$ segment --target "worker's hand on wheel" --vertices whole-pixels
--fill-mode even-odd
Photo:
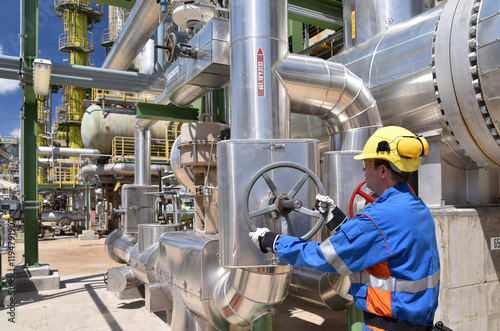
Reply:
[[[253,243],[264,253],[273,252],[275,253],[274,246],[276,240],[279,236],[279,234],[271,232],[266,228],[258,228],[253,232],[249,232],[249,235]]]
[[[322,215],[325,222],[326,223],[328,223],[333,217],[332,211],[336,208],[334,201],[330,197],[325,195],[317,194],[316,198],[316,202],[314,208],[316,210]]]

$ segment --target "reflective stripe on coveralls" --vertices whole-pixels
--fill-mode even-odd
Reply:
[[[308,242],[295,237],[283,235],[278,238],[274,247],[279,259],[296,266],[326,272],[335,272],[350,276],[351,280],[350,292],[357,307],[363,310],[379,315],[425,324],[431,324],[438,303],[439,283],[439,257],[435,234],[434,220],[429,210],[421,200],[412,193],[407,184],[400,184],[386,190],[378,199],[359,214],[342,224],[337,232],[323,242]]]

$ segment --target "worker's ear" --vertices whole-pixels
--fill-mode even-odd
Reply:
[[[384,164],[380,164],[377,169],[377,173],[382,177],[380,178],[384,178],[389,175],[390,169]]]

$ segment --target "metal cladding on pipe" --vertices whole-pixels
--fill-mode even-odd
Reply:
[[[101,153],[99,150],[95,149],[73,148],[56,147],[52,147],[38,146],[38,155],[43,156],[47,156],[58,155],[68,157],[77,157],[83,154],[87,156],[91,157],[91,155],[100,155]]]
[[[226,319],[231,324],[243,327],[250,325],[256,319],[262,316],[263,313],[274,313],[287,295],[292,273],[292,266],[288,265],[283,266],[247,269],[239,268],[233,269],[221,279],[217,286],[214,296],[218,313]]]
[[[158,240],[151,241],[149,246],[143,249],[143,251],[139,251],[139,245],[135,237],[127,234],[123,234],[120,230],[116,229],[106,237],[105,245],[105,249],[109,257],[116,262],[130,265],[130,269],[136,278],[145,283],[153,283],[159,281],[158,267],[159,249]],[[129,282],[133,280],[133,277],[127,277]]]
[[[150,185],[151,181],[151,173],[150,169],[151,159],[151,133],[149,128],[142,130],[136,127],[135,132],[135,147],[134,151],[135,155],[135,159],[134,163],[135,167],[134,175],[135,173],[134,182],[135,185],[143,186]]]
[[[94,165],[96,164],[87,165],[83,166],[80,171],[81,176],[84,180],[88,180],[90,178],[95,175],[133,175],[135,169],[134,164],[128,163],[119,163],[115,164],[102,164]],[[153,173],[155,175],[159,172],[164,173],[169,170],[167,166],[161,165],[152,165],[150,168],[150,173]]]
[[[438,0],[387,0],[383,1],[373,0],[343,0],[344,40],[345,50],[361,44],[372,37],[389,29],[396,24],[406,21],[427,10],[435,6]]]
[[[500,7],[497,1],[452,0],[446,2],[392,28],[355,47],[335,55],[330,61],[341,63],[364,80],[375,99],[384,125],[399,125],[413,132],[437,137],[441,143],[441,158],[454,167],[465,169],[477,167],[493,170],[500,170],[500,108],[499,95],[500,59],[497,55],[500,43],[499,29],[492,28],[500,23]]]
[[[105,248],[106,252],[110,258],[116,262],[121,263],[128,263],[130,260],[130,254],[133,248],[136,244],[136,240],[133,236],[126,234],[122,234],[121,230],[115,229],[106,237],[105,244]]]
[[[126,70],[146,44],[155,31],[168,14],[162,13],[160,4],[153,0],[137,0],[127,20],[102,66],[104,68],[119,70]]]
[[[189,41],[188,45],[197,52],[196,56],[190,58],[180,57],[167,69],[165,94],[173,104],[180,106],[187,106],[198,99],[205,94],[213,90],[222,88],[228,84],[230,72],[229,61],[229,21],[221,18],[214,18],[208,23]]]
[[[230,38],[231,36],[230,101],[231,116],[230,121],[232,139],[278,139],[289,138],[290,123],[289,102],[285,87],[280,79],[271,69],[288,54],[288,41],[287,0],[270,1],[266,0],[255,1],[233,1],[231,5]]]
[[[361,79],[345,68],[344,65],[325,61],[321,59],[298,55],[290,54],[283,62],[276,67],[276,71],[285,83],[289,95],[292,112],[307,115],[317,116],[325,122],[330,134],[334,138],[331,142],[333,149],[357,149],[362,150],[364,141],[352,138],[364,131],[374,132],[382,124],[375,101]]]

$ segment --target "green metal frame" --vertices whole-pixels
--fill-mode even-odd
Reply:
[[[136,117],[140,119],[157,120],[180,122],[198,122],[198,108],[180,107],[172,105],[165,105],[149,103],[137,103],[136,110]]]
[[[37,173],[37,99],[34,93],[32,77],[24,76],[26,86],[23,86],[25,100],[24,109],[24,117],[21,128],[22,136],[22,163],[21,168],[22,174],[23,200],[24,204],[25,266],[39,266],[38,243],[38,198]],[[24,0],[24,6],[25,10],[24,19],[24,32],[26,36],[24,46],[24,72],[31,72],[33,69],[33,61],[38,55],[38,0]]]
[[[93,2],[98,3],[115,6],[116,7],[120,7],[128,9],[132,9],[132,8],[135,4],[136,0],[93,0]]]

